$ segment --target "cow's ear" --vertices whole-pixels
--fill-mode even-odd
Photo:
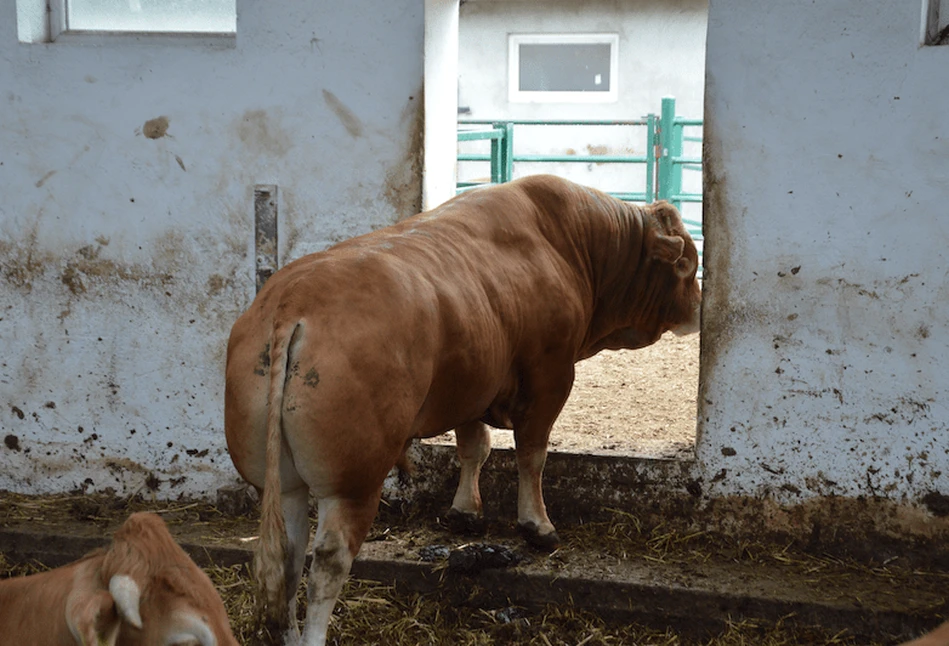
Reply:
[[[653,240],[651,255],[653,258],[668,264],[673,264],[677,262],[682,255],[684,247],[684,240],[678,236],[668,236],[661,234],[656,234]]]
[[[682,279],[686,279],[695,271],[696,267],[695,263],[685,255],[682,255],[675,263],[675,272],[678,277]]]
[[[679,211],[671,203],[661,200],[647,206],[652,212],[661,224],[664,233],[674,233],[680,226],[682,221]]]
[[[84,587],[73,590],[67,598],[65,612],[67,625],[77,643],[86,646],[115,646],[120,626],[120,622],[112,596],[103,589],[95,590]]]

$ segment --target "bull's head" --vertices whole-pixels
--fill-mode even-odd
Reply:
[[[698,259],[697,250],[676,208],[667,202],[661,201],[645,207],[645,218],[653,217],[658,227],[646,229],[645,245],[652,260],[666,266],[665,272],[673,277],[664,281],[668,291],[668,308],[663,320],[668,330],[680,336],[697,333],[700,327],[701,287],[697,279]]]
[[[630,263],[617,268],[605,293],[604,305],[599,311],[604,335],[585,349],[580,358],[591,356],[601,350],[636,349],[653,344],[668,330],[680,336],[698,332],[700,325],[701,289],[697,276],[698,252],[676,208],[667,202],[662,201],[642,207],[630,204],[624,205],[625,215],[641,226],[629,226],[631,256]]]

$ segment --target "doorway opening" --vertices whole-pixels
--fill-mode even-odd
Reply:
[[[541,173],[555,174],[641,203],[667,197],[679,208],[701,250],[702,231],[701,126],[704,105],[705,43],[708,9],[707,0],[684,0],[673,7],[661,0],[631,3],[600,0],[585,3],[580,11],[572,0],[506,3],[483,0],[428,0],[426,11],[426,93],[425,208],[432,208],[467,187]],[[699,361],[699,335],[678,338],[669,333],[652,346],[634,351],[605,351],[579,363],[573,391],[551,433],[550,451],[664,458],[693,458],[696,438]],[[507,173],[491,166],[489,141],[458,141],[458,132],[506,126],[514,140]],[[661,121],[663,98],[673,97],[679,148],[663,151],[658,138],[650,139],[647,115]],[[657,182],[659,167],[621,159],[660,159],[663,153],[676,161]],[[493,431],[493,447],[514,447],[511,431]],[[451,433],[430,441],[454,443]],[[673,175],[678,184],[669,192]]]

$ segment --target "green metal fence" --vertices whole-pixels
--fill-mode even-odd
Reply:
[[[683,154],[688,144],[701,143],[701,136],[689,136],[686,132],[701,128],[702,120],[677,117],[675,113],[675,98],[662,98],[660,115],[650,114],[638,120],[459,120],[458,142],[490,141],[490,151],[486,153],[459,152],[457,157],[459,164],[466,162],[490,162],[490,184],[512,181],[515,162],[548,163],[580,163],[645,165],[645,180],[642,186],[631,186],[629,190],[608,192],[621,200],[650,203],[657,200],[668,200],[681,210],[683,202],[702,203],[702,193],[683,190],[683,171],[701,172],[702,164],[701,154],[689,156]],[[577,155],[528,154],[515,152],[515,126],[541,126],[545,127],[576,126],[588,127],[619,126],[642,129],[645,155]],[[685,218],[686,227],[699,245],[703,242],[701,220]],[[458,182],[457,191],[461,192],[487,184],[484,182]]]
[[[462,121],[459,125],[489,125],[489,129],[458,131],[458,141],[491,140],[491,154],[467,153],[458,153],[458,162],[473,161],[489,161],[491,165],[491,183],[503,183],[513,179],[513,162],[550,163],[598,163],[645,164],[647,181],[643,191],[611,193],[621,199],[632,201],[652,202],[648,197],[654,193],[653,179],[655,172],[656,161],[653,155],[576,155],[514,154],[513,135],[515,126],[581,126],[585,127],[612,126],[647,127],[646,142],[655,140],[657,118],[652,114],[643,119],[626,121],[554,120],[481,121]],[[458,182],[459,192],[485,184],[481,182]]]

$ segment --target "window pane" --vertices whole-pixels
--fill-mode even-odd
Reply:
[[[589,44],[529,44],[521,43],[519,47],[519,91],[581,91],[610,92],[610,63],[611,47],[609,43]]]
[[[67,10],[67,29],[73,30],[154,32],[236,32],[236,0],[66,0]]]

